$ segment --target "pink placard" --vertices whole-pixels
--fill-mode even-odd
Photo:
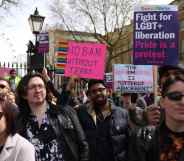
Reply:
[[[0,77],[4,77],[9,75],[9,73],[12,68],[1,67],[0,70]]]
[[[104,44],[96,43],[85,43],[70,41],[69,44],[69,46],[67,58],[67,63],[65,67],[65,71],[64,75],[67,76],[77,76],[81,78],[98,79],[104,79],[105,59],[106,51],[106,47]]]

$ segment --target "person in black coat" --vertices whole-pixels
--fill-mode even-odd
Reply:
[[[89,103],[81,106],[78,111],[78,116],[87,138],[89,144],[90,154],[90,161],[127,161],[128,139],[128,112],[120,107],[115,106],[112,102],[108,100],[107,90],[103,81],[99,80],[90,80],[88,84],[88,91]]]
[[[182,74],[173,75],[167,78],[163,84],[162,83],[162,87],[161,94],[162,92],[162,97],[160,101],[161,111],[164,115],[163,119],[160,124],[161,125],[155,126],[148,126],[132,130],[130,138],[129,151],[129,160],[132,161],[183,161],[184,159],[184,75]]]
[[[30,74],[23,77],[17,89],[17,94],[18,98],[17,100],[17,104],[20,110],[17,120],[17,129],[20,134],[31,142],[34,146],[36,150],[36,161],[57,161],[55,160],[64,161],[88,161],[88,153],[89,151],[87,142],[83,131],[75,111],[69,106],[62,108],[56,105],[51,104],[48,100],[47,96],[46,83],[42,75],[38,74]]]

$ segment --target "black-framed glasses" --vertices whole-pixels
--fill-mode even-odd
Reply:
[[[45,87],[45,85],[41,84],[33,84],[35,85],[28,86],[28,87],[29,90],[33,90],[37,88],[40,89],[44,89]]]
[[[0,112],[0,121],[3,116],[5,114],[2,112]]]
[[[176,92],[169,92],[164,95],[165,96],[169,99],[173,101],[181,101],[184,96],[184,93],[175,91]]]

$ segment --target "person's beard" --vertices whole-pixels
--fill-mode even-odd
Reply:
[[[105,96],[99,95],[101,96],[96,96],[94,100],[94,106],[98,106],[96,107],[101,106],[102,106],[106,105],[107,101],[107,97]],[[104,99],[99,99],[99,97],[103,98]]]

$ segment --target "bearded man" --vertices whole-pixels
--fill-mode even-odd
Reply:
[[[83,105],[79,108],[78,113],[79,119],[86,135],[87,141],[89,145],[90,153],[90,161],[127,161],[128,137],[128,112],[120,107],[115,106],[112,101],[108,100],[108,95],[107,90],[105,84],[102,80],[90,80],[88,83],[88,93],[89,103]]]

